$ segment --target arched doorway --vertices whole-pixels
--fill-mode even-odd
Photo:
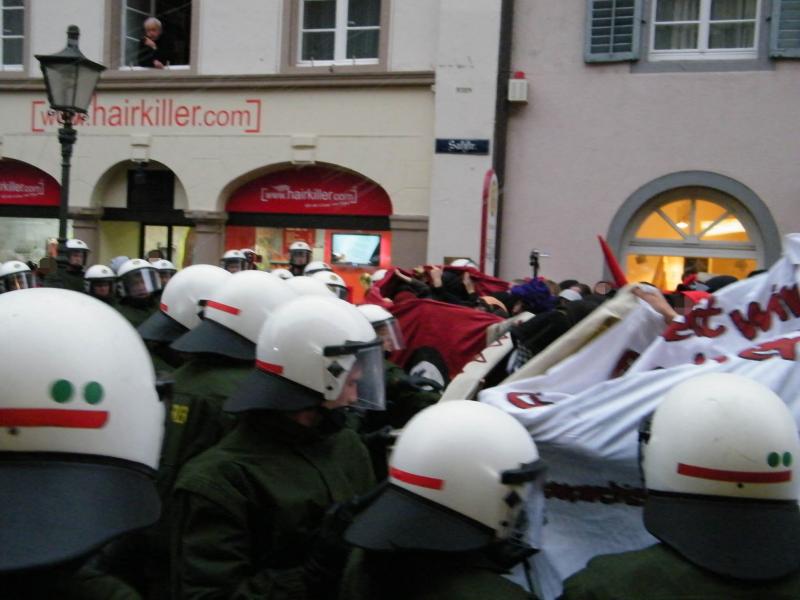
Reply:
[[[228,217],[225,236],[225,249],[253,248],[261,260],[261,268],[272,269],[288,266],[288,249],[292,242],[304,241],[312,248],[312,260],[327,261],[351,288],[353,301],[360,301],[363,295],[361,276],[391,264],[392,235],[389,218],[392,213],[392,204],[388,194],[381,185],[359,174],[334,165],[316,165],[307,166],[276,165],[261,175],[248,180],[232,189],[225,206]]]
[[[729,178],[709,172],[682,172],[660,178],[642,187],[627,200],[615,217],[609,232],[609,241],[617,253],[630,281],[647,281],[663,289],[675,289],[685,271],[690,269],[717,275],[725,274],[744,279],[752,270],[769,266],[780,255],[780,241],[776,227],[768,209],[752,190]]]

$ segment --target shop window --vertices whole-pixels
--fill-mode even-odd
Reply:
[[[24,17],[24,0],[2,0],[2,10],[0,10],[0,41],[0,70],[7,71],[21,71],[23,67]]]
[[[192,3],[185,0],[124,0],[122,10],[121,65],[130,68],[151,68],[155,66],[152,62],[153,57],[167,68],[188,68],[190,61],[190,44]],[[155,41],[156,51],[144,43],[145,33],[145,22],[150,18],[156,18],[161,24],[161,34]]]
[[[46,256],[54,256],[56,249],[56,238],[59,226],[58,218],[14,217],[0,217],[0,263],[13,259],[32,262],[38,264]],[[67,225],[68,238],[72,236],[72,220],[68,220]]]
[[[763,255],[757,229],[747,213],[734,199],[714,190],[698,188],[688,188],[683,190],[673,190],[661,195],[633,220],[626,250],[626,268],[629,281],[646,281],[666,290],[675,290],[686,270],[693,269],[699,272],[732,275],[740,279],[759,267]]]
[[[297,45],[294,63],[299,66],[354,65],[373,65],[379,63],[381,48],[381,33],[385,1],[377,0],[298,0],[297,19]]]

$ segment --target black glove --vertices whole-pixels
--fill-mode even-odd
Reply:
[[[312,539],[310,549],[306,557],[304,565],[311,587],[328,586],[339,578],[348,557],[350,549],[343,538],[344,532],[352,522],[355,513],[350,502],[334,504],[328,509],[316,534]]]
[[[418,374],[411,374],[408,378],[408,382],[411,387],[419,391],[427,391],[440,392],[444,390],[444,386],[438,382]]]
[[[375,431],[366,433],[361,436],[362,442],[370,451],[384,451],[395,442],[395,438],[392,434],[393,428],[389,425],[387,425]]]

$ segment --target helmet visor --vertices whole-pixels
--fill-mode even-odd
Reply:
[[[397,320],[393,318],[373,325],[376,333],[382,341],[384,351],[389,352],[393,352],[405,349],[405,341],[399,324]]]
[[[348,297],[348,288],[340,286],[331,284],[327,286],[339,299],[347,301]]]
[[[161,289],[161,280],[156,269],[152,268],[144,268],[133,271],[126,274],[122,277],[122,290],[124,296],[134,298],[144,298]]]
[[[26,289],[36,287],[36,278],[34,273],[29,271],[25,271],[23,272],[14,273],[4,277],[5,290],[10,291],[22,289]]]
[[[326,399],[324,406],[331,408],[339,408],[346,407],[365,410],[385,410],[385,391],[383,349],[380,339],[367,343],[349,343],[342,346],[328,347],[324,348],[324,354],[327,359],[327,372],[338,384],[333,386],[333,393],[325,395]]]
[[[302,249],[296,250],[290,250],[290,263],[295,266],[302,266],[306,265],[309,261],[310,255],[311,254],[308,250]]]

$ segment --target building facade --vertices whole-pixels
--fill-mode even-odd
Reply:
[[[139,256],[158,247],[179,266],[199,262],[216,262],[226,248],[253,247],[269,269],[286,263],[288,245],[297,240],[308,241],[317,260],[338,260],[343,272],[368,271],[391,262],[410,266],[424,261],[428,224],[434,112],[433,90],[438,6],[425,1],[237,0],[233,2],[148,0],[5,0],[2,11],[4,37],[0,85],[3,109],[0,113],[0,255],[36,260],[45,252],[45,239],[54,236],[60,167],[56,116],[49,113],[36,54],[50,54],[63,48],[68,24],[81,27],[80,49],[89,58],[107,66],[85,119],[76,126],[78,136],[73,158],[69,201],[72,232],[93,247],[92,261],[105,263],[116,255]],[[144,23],[152,15],[161,21],[164,67],[142,66]]]
[[[797,167],[800,156],[800,2],[788,0],[565,0],[557,2],[520,0],[514,3],[512,70],[524,72],[529,88],[529,103],[514,106],[509,118],[501,228],[500,275],[511,278],[527,271],[528,251],[534,247],[551,255],[541,260],[543,273],[556,279],[574,277],[591,283],[604,273],[597,235],[605,235],[631,281],[649,281],[673,290],[685,269],[744,276],[754,269],[767,267],[780,256],[782,235],[800,230],[800,180]]]
[[[572,277],[591,283],[605,276],[597,235],[605,236],[631,280],[646,280],[671,289],[686,269],[742,276],[772,263],[780,255],[782,234],[800,230],[799,132],[800,55],[800,0],[244,0],[217,2],[210,0],[4,0],[0,81],[0,258],[37,258],[55,232],[60,173],[56,118],[48,112],[36,55],[60,50],[67,24],[79,25],[83,54],[108,66],[85,120],[78,128],[69,200],[73,231],[95,248],[94,263],[161,247],[179,265],[215,261],[226,248],[254,247],[269,268],[283,265],[291,241],[308,241],[316,259],[339,262],[336,268],[350,280],[386,264],[405,266],[469,256],[488,272],[510,279],[530,274],[529,254],[542,251],[541,273],[556,280]],[[162,20],[168,68],[141,67],[143,23],[151,14]]]

